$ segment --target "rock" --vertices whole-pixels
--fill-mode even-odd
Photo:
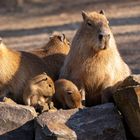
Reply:
[[[9,104],[1,102],[0,103],[0,140],[33,140],[34,138],[34,124],[33,120],[36,116],[36,112],[35,112],[34,108],[26,106],[19,105],[13,104]]]
[[[59,110],[55,112],[45,112],[36,118],[35,122],[35,140],[64,140],[115,140],[126,140],[124,128],[117,110],[114,106],[113,104],[109,103],[89,108],[82,109],[80,110],[76,109],[66,110]]]
[[[131,75],[126,78],[120,85],[121,88],[131,86],[135,86],[140,85],[140,74],[138,75]]]
[[[129,130],[135,138],[140,140],[140,86],[133,86],[135,87],[130,87],[119,89],[114,95],[114,99],[116,103],[116,104],[124,117],[126,123],[129,129]]]

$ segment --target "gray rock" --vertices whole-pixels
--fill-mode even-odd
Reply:
[[[136,74],[138,75],[135,74],[133,75],[131,75],[126,78],[120,85],[121,89],[122,88],[130,86],[135,86],[140,85],[140,74]]]
[[[35,112],[34,108],[26,106],[10,104],[5,103],[1,102],[0,103],[0,140],[33,140],[34,138],[34,124],[33,120],[36,116],[36,112]]]
[[[37,118],[35,124],[35,140],[78,140],[126,140],[124,128],[121,121],[120,116],[117,111],[113,104],[109,103],[89,108],[86,108],[82,110],[75,109],[69,110],[59,110],[55,112],[45,112],[38,117]]]
[[[120,111],[124,117],[126,123],[128,127],[130,132],[131,132],[134,137],[135,138],[140,140],[140,86],[136,86],[134,87],[130,87],[119,89],[114,95],[114,99]]]

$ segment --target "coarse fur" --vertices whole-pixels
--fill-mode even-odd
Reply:
[[[72,45],[69,53],[66,58],[60,74],[60,78],[64,78],[68,79],[72,81],[77,85],[80,90],[80,88],[84,89],[86,96],[86,106],[90,106],[99,104],[102,102],[108,102],[109,98],[113,95],[111,95],[115,90],[119,82],[123,81],[126,77],[130,75],[130,70],[126,63],[123,61],[117,49],[115,41],[112,33],[108,24],[108,21],[106,17],[103,12],[102,10],[100,13],[94,12],[87,13],[82,11],[83,21],[80,28],[77,32],[72,42]]]
[[[41,73],[43,74],[40,74],[36,76],[29,80],[26,87],[25,88],[23,95],[23,99],[25,104],[28,105],[35,107],[35,108],[39,106],[40,104],[41,106],[46,104],[47,103],[49,104],[51,101],[52,97],[55,92],[54,83],[52,79],[45,73]]]
[[[54,81],[58,79],[61,67],[62,67],[66,56],[68,53],[70,48],[70,44],[68,40],[66,38],[64,34],[60,35],[58,34],[54,34],[56,35],[51,36],[49,41],[45,46],[40,49],[33,51],[31,52],[37,55],[42,58],[45,62],[47,67],[47,73]]]
[[[45,72],[46,68],[46,66],[44,62],[38,57],[30,53],[20,51],[16,51],[12,49],[6,47],[6,46],[2,41],[0,44],[0,68],[0,97],[4,97],[6,96],[11,98],[18,103],[23,103],[23,98],[22,100],[23,95],[23,91],[26,84],[29,79],[41,73]]]
[[[53,98],[54,104],[57,108],[69,109],[76,108],[80,108],[84,107],[82,105],[82,96],[76,85],[70,81],[65,79],[60,79],[56,81],[55,84],[55,93]]]

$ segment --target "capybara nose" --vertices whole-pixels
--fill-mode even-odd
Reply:
[[[103,38],[108,39],[110,38],[110,34],[105,32],[101,32],[98,37],[101,42],[103,39]]]

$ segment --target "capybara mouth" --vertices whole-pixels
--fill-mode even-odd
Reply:
[[[108,48],[108,46],[109,40],[106,40],[102,41],[99,47],[101,50],[104,50]]]
[[[100,49],[103,50],[105,50],[107,48],[105,44],[101,44],[103,45],[100,45]]]
[[[108,49],[106,48],[108,47],[107,43],[103,43],[98,47],[102,50]]]

